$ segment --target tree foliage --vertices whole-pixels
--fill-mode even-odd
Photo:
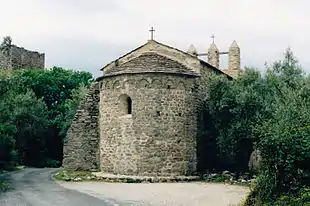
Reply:
[[[310,187],[310,77],[305,74],[299,65],[291,50],[287,49],[282,60],[278,61],[267,67],[264,75],[253,69],[247,69],[238,79],[230,81],[223,77],[211,76],[209,80],[209,94],[204,103],[203,121],[201,126],[199,139],[200,143],[200,170],[222,170],[227,169],[239,172],[246,172],[250,154],[254,149],[258,149],[262,156],[261,168],[257,185],[250,196],[264,203],[273,204],[282,196],[297,196],[304,193],[305,188]]]
[[[5,55],[9,55],[12,44],[12,40],[10,36],[5,36],[7,37],[4,37],[2,42],[0,46],[0,52],[1,52]]]
[[[287,195],[292,196],[300,194],[306,187],[310,187],[310,95],[310,78],[304,74],[291,50],[287,50],[283,61],[275,62],[272,67],[268,68],[267,76],[267,80],[272,86],[273,96],[272,103],[268,105],[272,110],[272,115],[256,126],[254,133],[260,137],[256,147],[261,151],[263,161],[261,175],[255,193],[258,199],[269,202],[273,202],[282,195]]]
[[[22,164],[34,166],[55,166],[59,165],[62,159],[62,143],[68,128],[74,116],[78,104],[93,79],[91,74],[87,72],[80,72],[62,69],[62,68],[55,67],[50,70],[22,70],[14,72],[7,70],[2,70],[0,74],[0,128],[1,132],[0,141],[0,168],[16,164]]]
[[[252,134],[253,127],[258,123],[269,116],[270,112],[267,106],[269,104],[266,101],[271,95],[269,90],[264,80],[259,72],[252,69],[246,69],[242,77],[233,81],[221,76],[210,76],[208,82],[209,90],[209,94],[204,103],[203,119],[200,136],[200,141],[204,142],[201,149],[204,155],[206,150],[213,150],[213,157],[209,158],[211,154],[206,155],[206,157],[201,159],[200,166],[202,170],[206,169],[211,170],[213,169],[220,170],[228,169],[243,172],[247,170],[248,159],[253,149],[253,143],[257,137]],[[204,148],[208,143],[213,142],[209,148]],[[213,164],[209,162],[212,159]],[[216,156],[214,152],[216,150]]]

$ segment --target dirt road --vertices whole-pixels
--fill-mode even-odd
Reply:
[[[112,206],[198,206],[224,206],[238,204],[248,193],[248,188],[221,184],[195,183],[153,183],[147,184],[141,183],[135,184],[115,183],[93,182],[54,182],[51,178],[51,174],[59,169],[38,169],[28,168],[23,171],[14,172],[7,175],[1,175],[0,178],[8,178],[12,184],[12,189],[4,193],[0,194],[0,205],[3,206]]]
[[[26,168],[25,170],[11,173],[6,175],[2,175],[0,178],[4,178],[8,179],[12,184],[12,189],[4,193],[0,194],[0,205],[3,206],[99,206],[122,205],[122,203],[111,199],[99,199],[89,195],[73,190],[67,189],[63,187],[51,180],[51,174],[58,169],[38,169]]]

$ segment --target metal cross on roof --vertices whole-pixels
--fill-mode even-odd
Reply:
[[[150,30],[149,30],[151,34],[151,40],[153,40],[154,36],[155,29],[154,31],[153,25]]]
[[[215,39],[215,38],[214,34],[211,35],[213,36],[209,37],[213,39],[213,44]]]

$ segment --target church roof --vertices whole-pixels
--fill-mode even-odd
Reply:
[[[129,52],[108,64],[101,69],[101,71],[104,71],[104,76],[126,72],[135,73],[129,68],[138,64],[137,71],[144,72],[164,72],[181,73],[195,75],[200,76],[200,71],[203,67],[207,67],[213,70],[217,73],[225,74],[230,77],[230,76],[219,69],[200,59],[183,51],[167,45],[158,42],[150,39],[147,43]],[[156,65],[157,69],[153,66]]]
[[[149,72],[166,73],[174,73],[192,75],[198,76],[199,74],[188,68],[183,64],[167,57],[159,54],[155,52],[146,52],[138,56],[119,66],[115,66],[115,67],[105,72],[105,76],[127,73],[145,73]]]

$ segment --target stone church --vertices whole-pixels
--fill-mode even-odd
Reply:
[[[231,45],[228,52],[219,52],[213,41],[207,53],[199,54],[192,44],[187,52],[165,45],[154,40],[148,40],[148,42],[113,61],[102,68],[103,75],[98,78],[85,98],[81,103],[74,119],[68,131],[67,138],[64,144],[64,152],[63,167],[69,170],[88,170],[99,169],[105,173],[125,175],[146,176],[183,176],[195,174],[197,162],[196,147],[197,147],[196,136],[199,118],[199,108],[206,94],[207,86],[206,81],[210,73],[224,75],[230,79],[237,77],[240,73],[240,50],[235,40]],[[224,70],[219,69],[219,58],[220,54],[229,54],[229,67]],[[200,59],[203,54],[207,56],[207,61]]]

